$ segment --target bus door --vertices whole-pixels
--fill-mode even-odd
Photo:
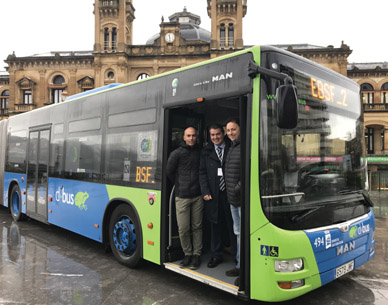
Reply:
[[[5,158],[6,147],[7,133],[7,128],[8,120],[4,120],[0,121],[0,205],[4,205],[3,199],[4,199],[3,193],[4,185],[4,178]]]
[[[50,141],[50,129],[46,127],[47,128],[30,130],[29,137],[27,177],[27,215],[40,221],[47,222],[47,200],[49,153]]]
[[[172,151],[179,147],[183,140],[184,131],[186,127],[191,126],[197,128],[199,135],[203,129],[202,125],[203,117],[197,113],[187,108],[176,108],[174,109],[166,109],[165,112],[164,137],[164,157],[163,164],[167,164],[168,157]],[[166,253],[161,252],[165,262],[166,261],[174,261],[183,257],[184,255],[182,250],[180,244],[176,218],[175,201],[175,189],[173,184],[167,177],[164,171],[163,185],[162,189],[167,190],[164,194],[164,200],[167,204],[168,209],[164,213],[166,221],[165,222],[165,232],[167,255],[167,257],[164,256]]]

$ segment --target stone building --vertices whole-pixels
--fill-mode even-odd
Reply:
[[[243,40],[243,20],[248,8],[247,0],[202,0],[207,7],[208,15],[211,20],[211,31],[201,28],[201,17],[185,10],[171,15],[168,21],[162,19],[159,30],[155,29],[156,34],[148,39],[144,45],[133,45],[132,40],[136,0],[95,0],[94,6],[95,26],[94,50],[84,51],[54,52],[27,57],[18,57],[14,54],[9,55],[5,61],[8,65],[6,73],[0,73],[0,120],[10,116],[62,101],[67,96],[113,83],[124,83],[151,76],[239,50],[245,48]],[[348,58],[352,51],[343,41],[339,48],[332,46],[324,47],[308,45],[281,45],[277,46],[312,60],[351,78],[361,86],[366,128],[365,137],[371,170],[388,169],[388,63],[348,64]]]
[[[94,88],[114,83],[124,83],[151,76],[189,65],[244,48],[242,33],[243,18],[247,9],[247,0],[207,0],[208,15],[211,19],[211,32],[200,27],[201,17],[185,10],[171,15],[168,21],[161,20],[159,32],[148,40],[144,45],[132,45],[133,29],[133,22],[135,18],[135,8],[132,0],[95,0],[94,6],[95,24],[95,41],[93,51],[83,51],[55,52],[28,57],[18,57],[14,54],[8,56],[5,61],[8,65],[8,83],[0,83],[0,95],[5,96],[2,100],[7,100],[1,113],[0,119],[47,105],[61,102],[65,96],[82,92]]]
[[[364,113],[365,140],[368,162],[368,167],[371,173],[371,183],[373,189],[388,189],[388,62],[381,62],[379,63],[354,63],[348,65],[348,77],[357,82],[361,87],[361,95]]]

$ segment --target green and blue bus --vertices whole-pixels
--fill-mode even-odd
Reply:
[[[14,220],[19,221],[27,217],[72,231],[101,243],[112,250],[114,257],[123,265],[135,268],[143,259],[243,298],[274,302],[295,298],[330,282],[364,264],[374,257],[375,225],[372,203],[367,195],[368,181],[359,86],[344,76],[296,55],[273,47],[256,46],[242,51],[128,84],[120,84],[72,97],[63,103],[45,107],[0,121],[0,204],[8,208]],[[199,132],[199,144],[203,145],[210,140],[206,129],[213,123],[225,123],[230,117],[238,117],[241,124],[241,174],[243,205],[241,219],[241,254],[240,287],[234,285],[234,278],[227,278],[224,271],[234,267],[233,257],[229,257],[215,269],[203,265],[195,271],[178,266],[182,253],[177,232],[174,203],[174,187],[166,175],[166,162],[171,151],[177,147],[186,126],[196,126]],[[204,238],[210,235],[204,220]],[[204,250],[203,261],[211,256]]]

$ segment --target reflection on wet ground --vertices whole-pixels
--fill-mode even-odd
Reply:
[[[375,205],[373,209],[376,217],[387,217],[388,213],[388,191],[372,191],[371,193],[370,191],[370,196],[374,205]]]
[[[144,263],[141,268],[133,270],[122,266],[115,261],[111,253],[106,253],[100,244],[56,227],[44,225],[32,220],[17,223],[13,222],[6,208],[0,206],[0,250],[1,254],[0,273],[0,304],[131,304],[148,305],[155,304],[184,305],[197,304],[264,304],[260,302],[246,302],[238,299],[233,296],[172,272],[150,263]],[[386,194],[372,194],[376,219],[376,255],[374,259],[359,269],[319,289],[297,299],[281,303],[285,305],[298,304],[343,304],[388,305],[388,193]]]

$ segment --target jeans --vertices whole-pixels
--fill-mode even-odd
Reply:
[[[240,237],[241,217],[241,207],[237,207],[233,205],[230,205],[232,217],[233,219],[233,229],[237,239],[237,245],[236,262],[237,260],[236,268],[239,269],[240,269]]]

